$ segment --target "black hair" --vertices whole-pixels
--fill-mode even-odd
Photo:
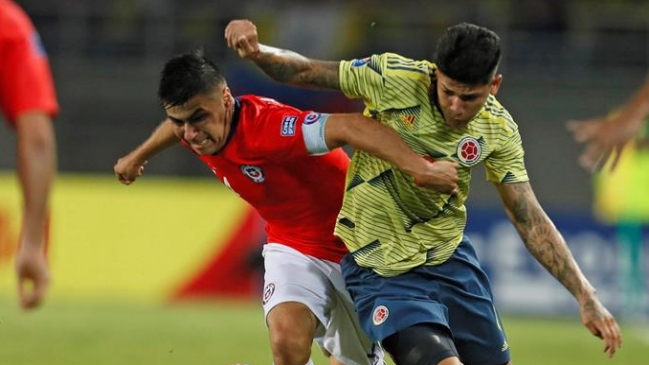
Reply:
[[[447,76],[455,81],[470,85],[485,85],[490,82],[496,71],[501,58],[500,39],[496,33],[486,28],[468,23],[461,23],[448,28],[438,42],[436,50],[436,63],[439,69]]]
[[[202,50],[196,50],[176,56],[167,61],[161,72],[158,93],[158,97],[161,103],[165,107],[170,107],[182,105],[192,98],[197,95],[210,93],[216,85],[225,83],[225,78],[221,73],[217,65],[204,56]]]

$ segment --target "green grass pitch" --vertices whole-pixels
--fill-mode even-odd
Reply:
[[[200,303],[155,307],[124,304],[50,302],[35,312],[22,312],[13,301],[0,298],[0,365],[164,365],[178,364],[187,365],[223,365],[238,362],[254,365],[272,365],[260,304],[253,302],[234,302]],[[574,319],[567,320],[536,318],[505,317],[504,322],[512,349],[513,363],[520,365],[605,365],[649,365],[649,324],[623,324],[624,346],[613,360],[603,356],[601,342],[586,331],[577,321],[575,312]],[[314,348],[314,360],[317,365],[328,365],[322,355]]]

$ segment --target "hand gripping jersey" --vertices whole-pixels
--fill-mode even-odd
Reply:
[[[429,89],[435,82],[435,65],[426,61],[416,61],[389,53],[369,58],[340,63],[340,87],[349,98],[362,98],[366,105],[365,114],[395,129],[414,151],[437,160],[451,160],[459,163],[459,194],[451,196],[415,185],[412,180],[389,163],[362,152],[354,153],[347,177],[346,193],[335,233],[341,237],[361,267],[370,267],[381,276],[394,276],[421,265],[435,265],[447,261],[461,240],[466,222],[466,212],[464,203],[468,196],[471,167],[484,161],[488,181],[503,183],[523,182],[528,180],[523,158],[524,154],[517,126],[510,115],[493,96],[489,97],[484,107],[463,130],[454,130],[447,126],[441,114],[429,96]]]
[[[8,122],[12,124],[23,113],[35,110],[39,110],[53,116],[59,111],[50,70],[46,54],[39,37],[27,15],[16,4],[9,0],[0,0],[0,63],[0,108]]]
[[[318,113],[299,110],[267,98],[248,95],[237,98],[229,140],[219,152],[213,155],[199,157],[223,183],[254,207],[265,221],[268,242],[284,244],[308,255],[338,263],[347,250],[341,240],[333,234],[337,215],[341,207],[346,171],[350,160],[341,148],[319,156],[309,156],[306,148],[302,126],[315,122],[322,116]]]

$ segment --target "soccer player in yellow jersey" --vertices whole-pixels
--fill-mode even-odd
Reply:
[[[484,163],[488,178],[498,190],[507,213],[529,251],[577,300],[583,324],[595,335],[603,338],[605,352],[611,357],[622,344],[618,323],[599,300],[593,287],[582,273],[561,235],[541,207],[532,190],[524,164],[524,153],[517,125],[508,112],[495,98],[503,79],[497,71],[501,55],[499,37],[489,29],[465,23],[450,27],[438,41],[436,63],[414,60],[390,53],[349,61],[334,62],[313,60],[292,52],[259,44],[255,25],[246,20],[235,20],[225,30],[226,41],[241,57],[250,59],[275,80],[293,85],[339,89],[351,98],[360,98],[365,102],[365,114],[395,129],[414,150],[435,159],[459,162],[459,192],[451,196],[420,187],[391,165],[362,152],[355,152],[347,176],[346,192],[335,233],[342,238],[350,252],[341,262],[346,285],[354,300],[361,324],[372,339],[380,342],[398,365],[470,364],[487,365],[509,364],[510,360],[509,346],[494,306],[490,284],[464,231],[466,220],[465,201],[468,195],[471,168],[479,163]]]

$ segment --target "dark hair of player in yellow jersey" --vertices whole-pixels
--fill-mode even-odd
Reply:
[[[435,89],[433,90],[434,100],[441,110],[447,124],[452,128],[460,129],[466,126],[477,114],[481,110],[489,95],[497,93],[502,80],[502,75],[496,74],[501,57],[500,40],[497,34],[486,28],[467,23],[462,23],[449,28],[438,42],[436,52],[436,63],[437,67]]]

